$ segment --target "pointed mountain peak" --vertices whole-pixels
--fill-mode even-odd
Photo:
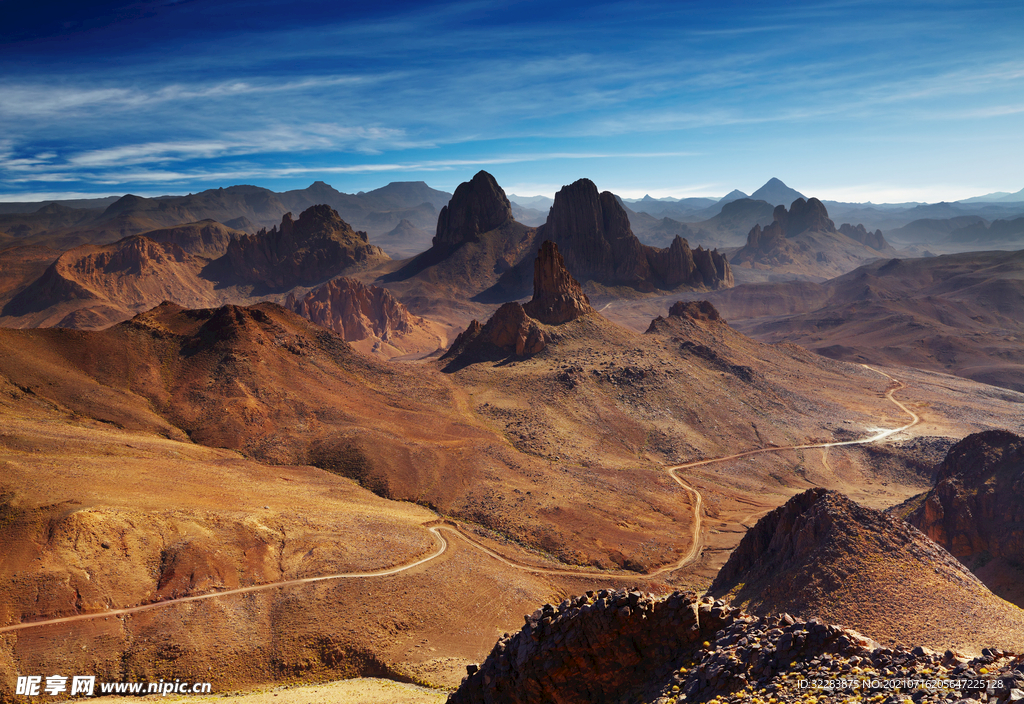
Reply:
[[[738,200],[744,199],[748,199],[750,197],[741,190],[735,189],[729,193],[721,199],[718,202],[724,205],[725,204]]]
[[[789,187],[778,178],[773,177],[749,197],[756,200],[763,200],[773,205],[784,205],[792,202],[797,199],[808,199],[803,194]]]

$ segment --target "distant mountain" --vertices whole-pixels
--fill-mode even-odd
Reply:
[[[517,196],[509,193],[508,198],[515,205],[517,204],[525,208],[540,210],[545,212],[550,208],[553,203],[553,199],[545,196]]]
[[[746,194],[738,189],[732,191],[717,202],[724,205],[733,201],[741,199],[746,199],[751,197]]]
[[[889,235],[892,240],[898,242],[924,244],[931,246],[942,244],[957,248],[969,248],[978,250],[1005,249],[1015,250],[1024,247],[1024,215],[1011,220],[998,219],[991,222],[980,216],[974,215],[965,215],[944,219],[919,219],[899,228],[890,231]]]
[[[828,279],[853,270],[865,262],[896,252],[885,240],[881,232],[870,233],[861,225],[855,227],[845,223],[842,231],[837,230],[824,205],[816,199],[796,198],[788,211],[784,205],[777,206],[773,212],[773,223],[763,228],[758,223],[749,231],[746,245],[731,256],[741,281],[769,280],[773,277]],[[747,275],[745,271],[761,272],[760,276]]]
[[[55,204],[63,207],[75,209],[104,209],[118,200],[120,196],[108,196],[100,198],[60,200],[33,202],[0,202],[0,215],[13,214],[26,214],[33,213],[49,205]]]
[[[0,208],[0,230],[26,244],[44,244],[61,250],[88,243],[105,244],[143,232],[211,219],[235,228],[252,232],[261,227],[273,227],[288,212],[298,214],[315,205],[327,205],[336,210],[347,223],[376,237],[391,231],[404,219],[409,220],[415,227],[431,231],[435,228],[439,209],[449,201],[451,195],[431,188],[422,182],[395,182],[376,190],[353,195],[340,192],[320,180],[307,188],[277,193],[257,186],[239,185],[180,196],[146,198],[130,194],[114,199],[98,199],[103,208],[72,208],[56,203],[41,205],[17,204],[25,212],[4,214]],[[90,206],[93,201],[79,201]]]
[[[976,252],[915,259],[880,259],[820,285],[795,282],[733,289],[729,305],[715,301],[731,319],[770,316],[776,319],[755,326],[738,324],[745,332],[765,342],[791,342],[828,357],[852,362],[903,365],[955,374],[988,384],[1024,392],[1024,364],[1021,360],[1019,339],[1024,333],[1024,251],[1012,252]],[[814,300],[808,312],[786,302]],[[798,314],[785,317],[788,308]],[[742,272],[741,266],[734,265],[734,272]]]
[[[693,215],[715,206],[719,201],[713,198],[696,197],[679,199],[671,198],[655,199],[648,195],[639,200],[619,199],[621,203],[627,203],[633,211],[646,213],[659,219],[665,217],[681,220],[681,219],[694,220]]]
[[[529,226],[538,226],[544,223],[547,216],[548,208],[544,208],[543,210],[525,207],[511,201],[513,217],[519,222]]]
[[[1013,193],[1003,192],[995,192],[980,196],[964,199],[956,202],[965,204],[974,203],[1002,203],[1024,202],[1024,189]]]
[[[784,205],[792,203],[795,199],[802,199],[806,200],[807,196],[789,187],[777,178],[772,178],[749,196],[754,200],[763,200],[774,205]]]

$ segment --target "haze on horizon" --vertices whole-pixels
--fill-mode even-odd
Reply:
[[[387,7],[267,0],[0,4],[5,33],[0,59],[0,200],[38,200],[123,194],[160,195],[249,183],[281,191],[323,180],[343,191],[369,190],[393,181],[421,180],[448,192],[478,168],[490,170],[510,194],[546,196],[583,175],[625,197],[722,196],[736,187],[750,193],[774,175],[802,192],[833,200],[886,202],[954,200],[1020,188],[1024,148],[1024,65],[1019,46],[1024,20],[1017,3],[912,2],[896,8],[882,2],[812,3],[767,8],[754,3],[616,3],[551,6],[537,2],[392,3]]]

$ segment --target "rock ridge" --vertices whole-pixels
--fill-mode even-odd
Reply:
[[[639,700],[670,704],[707,701],[729,695],[791,701],[807,695],[797,680],[877,679],[899,677],[924,680],[984,675],[1000,684],[992,689],[993,700],[1010,701],[1011,691],[1024,686],[1021,656],[992,648],[971,661],[949,649],[943,654],[923,648],[886,648],[854,630],[813,620],[798,620],[787,614],[754,617],[720,600],[677,591],[663,598],[634,589],[601,590],[571,597],[556,605],[546,604],[527,617],[520,632],[500,638],[483,664],[467,666],[468,675],[448,700],[449,704],[559,704],[608,703]],[[836,697],[858,693],[850,682]],[[943,692],[929,700],[937,701],[948,693]]]
[[[390,259],[379,247],[369,244],[367,233],[354,231],[330,205],[313,205],[301,213],[297,222],[289,212],[283,216],[281,224],[268,232],[265,228],[253,235],[244,235],[232,239],[224,256],[213,264],[230,279],[271,290],[283,291],[298,286],[310,286],[337,275],[358,264],[369,264]]]

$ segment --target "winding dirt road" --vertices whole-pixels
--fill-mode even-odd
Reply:
[[[480,543],[457,524],[447,520],[432,521],[424,526],[435,537],[438,547],[432,554],[405,565],[370,572],[334,574],[294,579],[213,592],[205,594],[178,598],[132,607],[22,623],[0,627],[0,634],[49,625],[128,615],[184,603],[337,579],[363,579],[395,575],[430,562],[439,557],[448,549],[448,542],[440,531],[446,530],[457,535],[475,548],[508,566],[531,573],[558,576],[586,577],[606,579],[622,576],[631,577],[653,577],[677,570],[695,560],[699,556],[703,515],[703,498],[700,492],[679,477],[676,471],[730,461],[754,455],[804,449],[827,448],[876,442],[908,429],[920,421],[919,417],[892,396],[894,392],[904,389],[906,385],[887,374],[866,365],[862,366],[891,380],[896,385],[885,393],[885,397],[912,418],[911,422],[896,429],[881,430],[871,437],[857,440],[760,448],[722,457],[704,459],[667,467],[666,470],[673,480],[694,497],[694,519],[690,550],[676,562],[646,573],[607,571],[591,571],[538,567],[503,556]]]

